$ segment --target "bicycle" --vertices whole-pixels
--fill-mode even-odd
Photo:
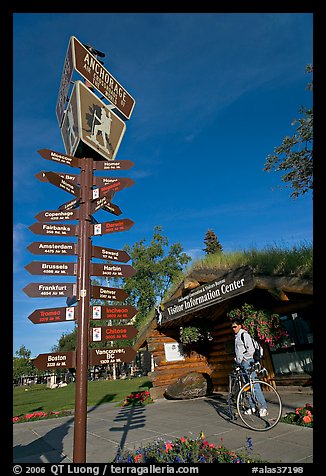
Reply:
[[[274,387],[266,381],[259,379],[258,375],[268,375],[268,371],[257,361],[251,365],[246,380],[246,373],[238,365],[229,376],[229,383],[228,404],[229,416],[231,420],[236,420],[238,415],[246,426],[253,430],[260,431],[266,431],[271,429],[276,426],[280,419],[282,412],[282,402],[280,396]],[[258,401],[255,392],[255,386],[260,385],[263,394],[267,405],[267,413],[265,416],[261,410],[261,406]],[[257,377],[252,377],[253,372],[256,372]]]

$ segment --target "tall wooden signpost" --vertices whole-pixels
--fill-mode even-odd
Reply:
[[[124,301],[129,295],[122,289],[91,285],[91,276],[114,277],[130,277],[136,272],[132,266],[118,263],[126,263],[130,258],[125,251],[93,246],[91,237],[129,230],[135,224],[129,219],[120,219],[94,224],[93,214],[101,209],[118,216],[122,213],[119,207],[111,202],[115,192],[134,184],[131,179],[94,176],[94,171],[129,170],[134,164],[128,160],[120,161],[115,159],[126,126],[119,116],[129,119],[136,102],[86,47],[75,38],[71,36],[64,65],[56,110],[58,121],[61,128],[66,154],[43,148],[37,152],[45,159],[80,169],[80,174],[64,174],[42,171],[36,177],[43,182],[47,182],[71,194],[74,198],[59,206],[57,210],[40,211],[35,217],[38,221],[29,227],[32,232],[43,235],[65,237],[77,236],[77,242],[34,242],[27,247],[34,254],[45,255],[45,261],[33,261],[24,267],[33,275],[64,276],[76,276],[77,283],[30,283],[23,290],[29,297],[66,297],[67,306],[50,309],[37,309],[28,317],[33,324],[77,321],[77,351],[46,354],[40,354],[33,362],[39,369],[48,370],[76,367],[76,380],[73,463],[86,463],[87,396],[88,366],[120,362],[131,362],[137,353],[130,347],[96,349],[88,350],[89,342],[112,342],[134,337],[138,331],[131,325],[99,327],[90,327],[90,320],[131,319],[138,311],[131,305],[122,305],[91,306],[91,298],[113,301]],[[86,79],[88,88],[78,81],[68,104],[68,95],[72,74],[74,69]],[[47,258],[58,255],[63,258],[68,255],[77,255],[77,263],[59,262],[49,262]],[[111,107],[106,106],[93,92],[94,88],[101,92],[112,103]],[[108,260],[108,264],[91,263],[92,257]],[[77,225],[70,224],[68,220],[79,220]],[[113,113],[112,106],[119,114]]]

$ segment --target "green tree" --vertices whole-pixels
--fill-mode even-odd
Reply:
[[[204,240],[205,246],[206,247],[202,250],[207,254],[213,254],[217,253],[222,252],[223,248],[219,241],[217,236],[213,230],[211,229],[210,229],[206,232]]]
[[[125,284],[124,289],[128,292],[129,296],[128,301],[138,309],[138,313],[136,319],[136,323],[140,323],[147,315],[150,310],[154,307],[158,300],[162,300],[165,293],[182,271],[183,267],[191,261],[191,257],[184,253],[180,243],[170,245],[167,237],[162,235],[162,226],[154,226],[153,238],[147,247],[144,238],[132,246],[127,245],[123,248],[131,257],[132,261],[132,265],[137,271],[133,277],[125,279]]]
[[[274,148],[274,154],[267,155],[264,171],[269,171],[274,170],[278,172],[285,172],[282,176],[282,181],[286,183],[285,187],[291,187],[293,190],[289,197],[295,199],[313,189],[313,107],[309,108],[302,106],[299,110],[302,117],[293,120],[291,125],[297,125],[296,130],[293,135],[284,137],[281,145]],[[313,72],[313,65],[307,65],[306,72],[312,74]],[[308,90],[313,91],[313,84],[311,81],[307,86]]]
[[[72,332],[68,333],[63,333],[59,339],[58,344],[57,344],[52,348],[52,352],[63,352],[72,351],[76,350],[77,344],[77,327],[76,325],[74,329]]]
[[[23,376],[31,376],[36,374],[36,369],[32,362],[31,357],[31,351],[27,349],[23,344],[19,350],[15,352],[16,357],[13,357],[13,378],[18,379]]]

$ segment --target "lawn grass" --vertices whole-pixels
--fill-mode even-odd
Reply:
[[[33,385],[29,387],[23,386],[14,388],[13,395],[13,416],[20,416],[37,411],[43,411],[45,412],[67,410],[74,410],[75,404],[75,383],[70,383],[67,387],[51,389],[44,385]],[[89,381],[88,384],[87,406],[97,406],[104,403],[114,402],[118,403],[122,402],[125,397],[134,391],[140,391],[149,389],[152,385],[147,376],[138,378],[119,380],[107,380]]]

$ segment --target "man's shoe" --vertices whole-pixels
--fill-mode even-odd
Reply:
[[[244,415],[250,415],[255,413],[255,408],[250,408],[242,413],[246,414]]]
[[[264,417],[268,415],[267,409],[263,408],[262,408],[259,413],[260,417]]]

